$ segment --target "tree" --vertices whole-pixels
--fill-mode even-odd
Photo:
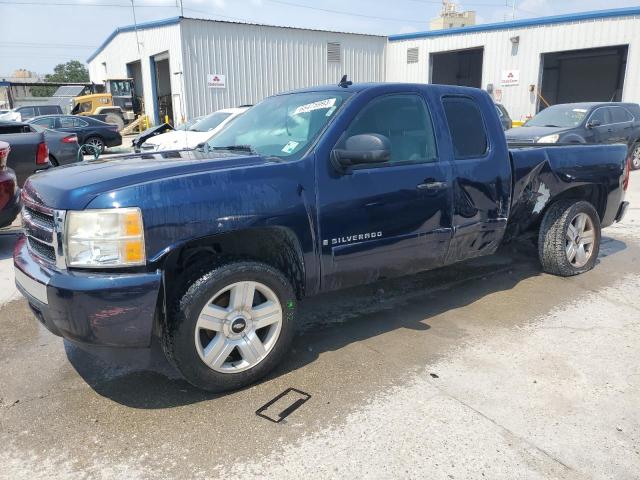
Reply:
[[[66,83],[64,82],[74,83],[89,82],[89,73],[84,64],[77,60],[72,60],[62,64],[56,65],[52,74],[46,74],[44,77],[44,81],[49,82],[53,82]],[[39,87],[35,86],[30,88],[32,96],[39,97],[51,97],[57,88],[55,87]]]
[[[63,64],[58,64],[54,69],[54,73],[45,75],[44,79],[48,82],[68,82],[72,83],[89,82],[89,73],[86,67],[79,60],[72,60]]]

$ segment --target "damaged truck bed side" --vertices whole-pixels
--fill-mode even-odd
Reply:
[[[401,84],[354,85],[343,80],[339,86],[313,88],[270,97],[245,113],[201,148],[85,162],[33,176],[23,190],[24,233],[14,252],[17,284],[40,321],[52,332],[79,343],[118,347],[148,347],[154,339],[160,340],[167,357],[192,384],[214,392],[242,387],[266,375],[286,354],[294,332],[297,301],[307,295],[439,267],[494,252],[502,242],[524,235],[536,237],[543,271],[567,277],[592,269],[598,256],[601,228],[621,220],[627,206],[623,196],[630,180],[626,145],[541,147],[509,150],[492,99],[482,90],[460,87]]]

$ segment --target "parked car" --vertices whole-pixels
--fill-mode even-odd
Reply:
[[[10,144],[0,141],[0,229],[12,224],[20,210],[20,190],[17,185],[17,180],[15,174],[11,169],[7,167],[7,160],[10,150]]]
[[[49,153],[44,132],[39,132],[34,129],[28,124],[21,122],[0,122],[0,141],[9,143],[11,147],[7,160],[7,165],[15,172],[19,186],[23,185],[29,176],[38,171],[50,168]]]
[[[71,115],[49,115],[31,119],[28,123],[46,128],[52,130],[71,133],[77,135],[79,145],[88,145],[95,148],[100,152],[104,151],[108,147],[114,147],[122,144],[122,138],[118,130],[118,125],[106,123],[90,117],[83,117]],[[85,149],[87,153],[92,153],[89,149]]]
[[[8,109],[0,109],[0,121],[21,121],[21,118],[20,114],[12,110]]]
[[[522,127],[512,129],[506,132],[507,142],[512,143],[590,143],[594,144],[613,143],[623,143],[627,145],[631,156],[633,168],[640,168],[640,105],[631,103],[607,102],[587,102],[579,103],[553,105],[543,110],[525,123]]]
[[[174,129],[171,125],[166,123],[161,124],[152,126],[139,133],[132,141],[132,146],[135,152],[139,153],[142,145],[149,139],[155,136],[163,134],[170,131],[173,131]]]
[[[33,156],[36,155],[37,165],[37,170],[73,163],[79,161],[78,154],[79,147],[76,134],[49,130],[42,127],[24,122],[0,122],[0,139],[9,142],[12,146],[12,152],[9,158],[9,164],[17,172],[19,185],[23,185],[26,178],[34,172],[32,166]]]
[[[80,160],[78,154],[80,147],[77,135],[63,131],[57,131],[48,129],[36,124],[30,124],[31,129],[35,131],[43,132],[45,136],[45,140],[49,151],[49,160],[53,167],[69,164]]]
[[[17,121],[25,121],[34,117],[44,115],[48,115],[63,114],[62,108],[58,105],[33,105],[29,106],[22,106],[18,107],[13,110],[16,113],[21,116],[15,120]]]
[[[84,344],[147,348],[157,334],[169,359],[193,385],[213,392],[239,388],[263,377],[285,357],[294,334],[298,301],[305,296],[434,268],[493,253],[502,243],[518,237],[536,236],[543,271],[560,276],[578,275],[595,267],[603,228],[621,220],[629,204],[623,200],[629,179],[627,148],[621,145],[561,146],[509,150],[493,101],[485,91],[463,87],[397,83],[352,85],[344,81],[338,86],[312,88],[270,97],[243,114],[199,149],[128,155],[102,162],[86,162],[32,176],[25,185],[23,217],[29,226],[14,250],[16,282],[40,321],[53,333]]]
[[[505,131],[512,128],[513,124],[508,112],[504,106],[500,103],[496,103],[495,106],[501,123]]]
[[[228,125],[233,120],[247,111],[249,107],[234,108],[219,110],[211,114],[204,117],[184,130],[176,130],[151,137],[144,142],[141,146],[141,151],[155,151],[178,150],[198,147],[201,143],[205,142]]]

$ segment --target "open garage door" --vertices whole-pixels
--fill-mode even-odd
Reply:
[[[541,93],[543,98],[550,104],[568,103],[586,101],[621,101],[626,67],[628,45],[619,46],[558,52],[543,54],[542,59],[542,78]],[[539,110],[547,107],[544,101],[539,100]]]
[[[481,88],[482,84],[483,48],[475,48],[455,51],[432,53],[430,60],[430,83],[435,84],[442,84],[474,87]]]

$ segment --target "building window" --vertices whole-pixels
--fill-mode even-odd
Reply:
[[[411,48],[407,48],[407,64],[416,63],[418,63],[419,59],[419,47],[415,47]]]
[[[331,63],[341,63],[341,44],[336,42],[327,42],[327,61]]]

